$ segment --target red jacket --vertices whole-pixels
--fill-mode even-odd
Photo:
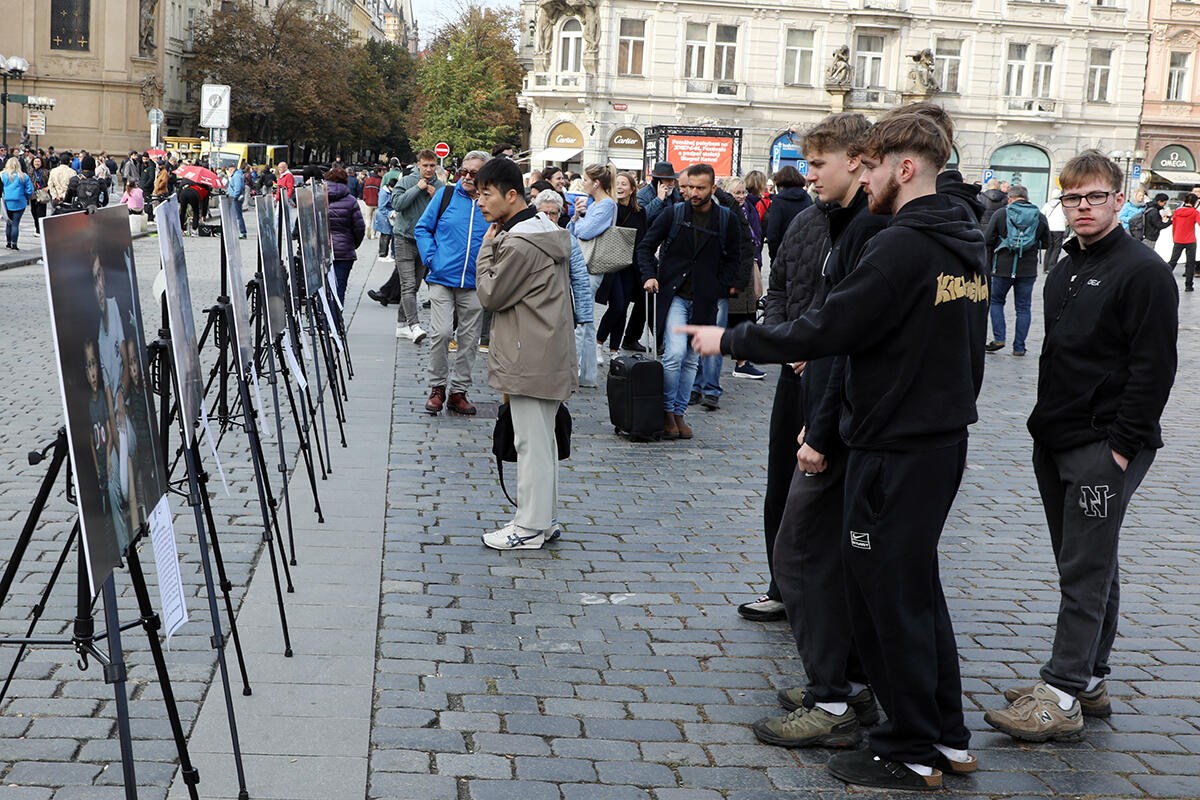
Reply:
[[[287,172],[277,176],[276,185],[278,191],[286,190],[288,199],[290,199],[294,196],[295,184],[295,176],[289,169]]]
[[[1175,210],[1171,219],[1174,243],[1185,244],[1196,242],[1196,226],[1200,219],[1200,212],[1194,207],[1184,205]]]
[[[382,182],[381,176],[376,175],[371,175],[364,181],[363,196],[363,200],[368,207],[374,208],[378,206],[378,197]]]

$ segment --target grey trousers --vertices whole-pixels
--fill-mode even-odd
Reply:
[[[417,290],[419,282],[424,272],[418,249],[414,240],[401,235],[394,235],[393,240],[395,255],[395,269],[400,281],[400,307],[398,311],[398,324],[411,326],[418,324]]]
[[[449,393],[466,392],[472,384],[471,374],[476,355],[482,319],[482,311],[475,289],[460,289],[429,283],[431,329],[430,333],[431,349],[429,360],[429,375],[431,387],[449,385]],[[450,338],[455,338],[458,345],[457,353],[451,354],[447,351]],[[458,322],[457,332],[453,329],[456,311]],[[451,375],[450,357],[453,357],[453,374]]]
[[[517,525],[527,529],[544,531],[550,528],[555,517],[558,494],[558,466],[555,422],[559,401],[512,395],[509,399],[517,454],[517,509],[515,519]]]
[[[1107,440],[1056,452],[1034,445],[1033,463],[1060,578],[1061,597],[1051,658],[1041,669],[1042,680],[1071,694],[1085,690],[1091,676],[1103,677],[1110,673],[1108,660],[1117,630],[1119,603],[1119,577],[1118,554],[1119,532],[1130,500],[1144,478],[1157,451],[1143,448],[1123,472],[1113,459]]]

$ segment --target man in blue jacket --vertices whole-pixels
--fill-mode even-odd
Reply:
[[[247,236],[242,206],[245,192],[245,179],[240,167],[233,167],[230,171],[226,191],[227,195],[235,201],[233,207],[239,226],[239,238],[244,240]]]
[[[466,397],[481,331],[482,311],[475,289],[476,258],[488,226],[476,202],[475,175],[491,156],[481,151],[473,151],[464,156],[457,184],[443,187],[431,199],[414,228],[414,236],[421,259],[428,271],[425,279],[429,287],[430,303],[431,349],[429,364],[431,391],[425,409],[432,414],[437,414],[446,406],[459,414],[474,415],[476,410]],[[448,344],[453,335],[458,345],[451,374]],[[450,199],[442,210],[445,192],[451,193]],[[457,313],[457,334],[454,320]]]

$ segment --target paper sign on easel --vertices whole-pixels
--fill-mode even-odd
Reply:
[[[159,608],[168,649],[172,635],[189,619],[186,604],[186,597],[179,568],[179,560],[170,508],[167,495],[163,495],[150,514],[148,520],[158,579]]]
[[[339,285],[335,272],[332,266],[328,269],[327,280],[327,285],[331,287],[335,287]],[[336,290],[334,291],[333,296],[339,310],[344,310],[344,305]]]
[[[266,411],[263,405],[258,377],[258,371],[252,365],[249,370],[253,391],[258,413],[258,417],[263,423],[258,426],[261,438],[268,439],[271,437],[271,427],[268,423]]]
[[[340,353],[345,354],[345,349],[333,317],[332,311],[327,298],[327,293],[321,291],[320,295],[328,328],[336,345]]]
[[[199,409],[201,417],[202,427],[204,431],[212,453],[226,496],[230,496],[230,492],[217,450],[216,444],[211,429],[205,406],[201,402]]]
[[[302,391],[307,389],[307,382],[295,356],[291,342],[290,337],[285,335],[281,340],[282,348],[291,373],[297,384]]]

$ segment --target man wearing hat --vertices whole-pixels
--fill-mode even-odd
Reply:
[[[662,210],[684,200],[677,186],[677,174],[672,164],[667,161],[661,161],[656,163],[650,175],[651,180],[649,184],[638,191],[637,197],[638,203],[645,211],[647,228]]]

